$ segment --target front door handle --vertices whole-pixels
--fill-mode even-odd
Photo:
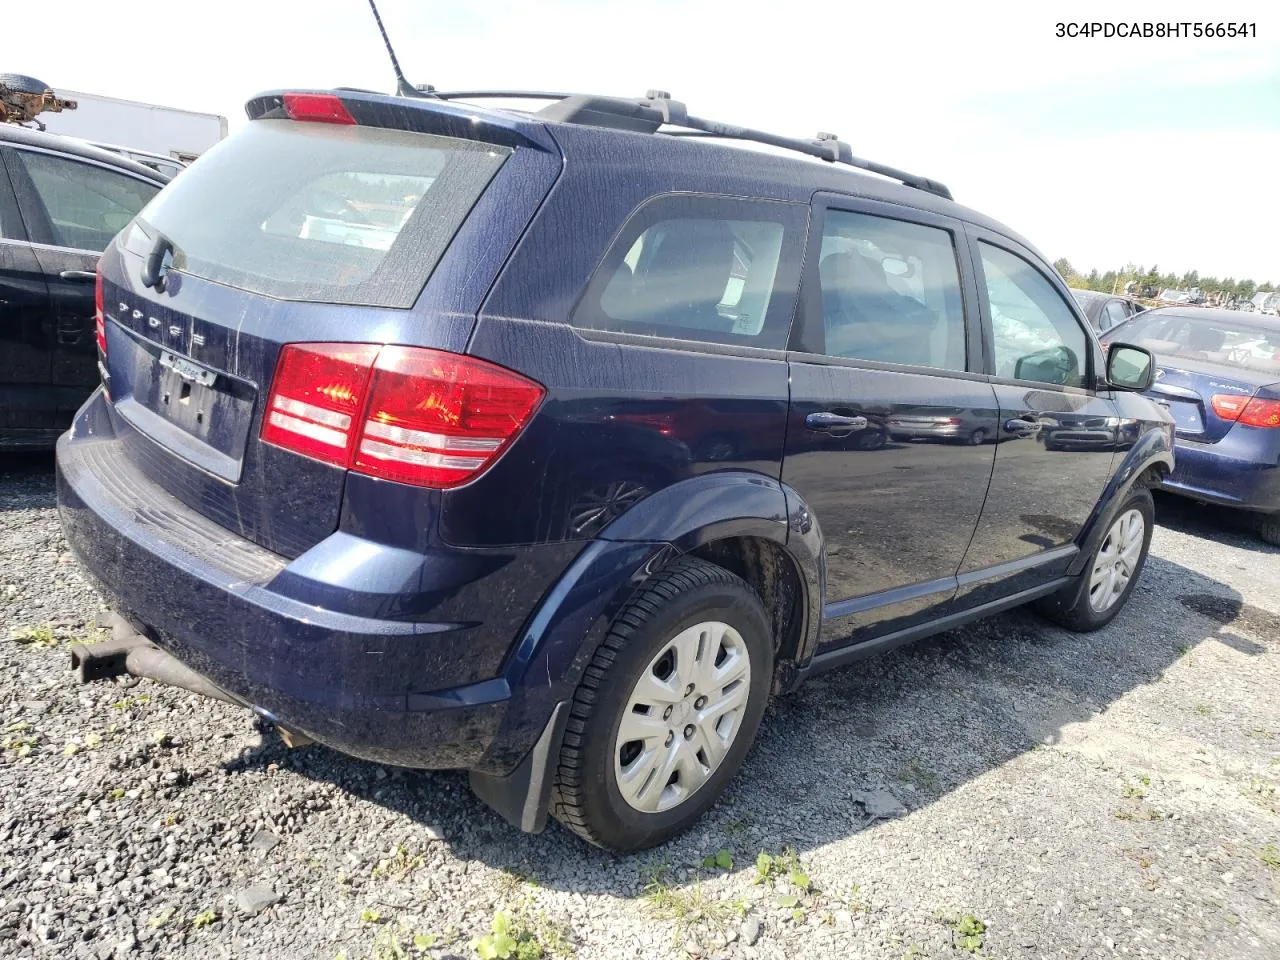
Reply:
[[[61,279],[75,281],[92,281],[96,280],[96,272],[70,269],[61,271],[59,275]]]
[[[1041,430],[1041,424],[1039,421],[1017,418],[1013,418],[1005,421],[1004,427],[1006,431],[1019,437],[1027,437],[1035,435]]]
[[[866,429],[868,425],[867,417],[859,415],[848,416],[827,412],[815,412],[806,416],[805,423],[808,428],[814,430],[837,431],[853,431]]]

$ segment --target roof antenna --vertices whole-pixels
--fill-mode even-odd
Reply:
[[[421,88],[413,86],[406,78],[399,64],[374,0],[368,1],[390,58],[397,81],[397,95],[405,97],[422,98],[435,98],[435,88],[430,85],[425,85]]]

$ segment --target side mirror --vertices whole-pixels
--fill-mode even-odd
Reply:
[[[1155,366],[1155,359],[1152,353],[1144,348],[1122,343],[1112,343],[1107,352],[1106,379],[1112,388],[1126,391],[1143,392],[1151,388],[1154,382]]]
[[[881,262],[881,266],[885,273],[889,275],[901,277],[910,278],[914,275],[914,265],[908,261],[900,258],[890,256],[885,258]]]
[[[1075,376],[1079,376],[1080,366],[1074,352],[1063,345],[1057,345],[1020,357],[1015,364],[1014,378],[1054,384],[1066,384]]]

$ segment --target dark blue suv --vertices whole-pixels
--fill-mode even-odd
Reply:
[[[695,820],[741,766],[768,699],[817,672],[1030,600],[1071,629],[1100,627],[1121,609],[1142,569],[1153,524],[1149,484],[1172,468],[1172,422],[1139,392],[1151,386],[1151,354],[1116,343],[1105,356],[1060,278],[1027,243],[999,224],[955,204],[942,184],[854,158],[837,138],[794,141],[698,119],[661,93],[635,100],[568,95],[533,113],[345,91],[266,94],[248,103],[249,123],[169,185],[108,248],[100,265],[98,331],[105,381],[58,444],[59,505],[69,543],[120,611],[112,641],[72,652],[82,679],[144,675],[253,707],[285,734],[385,764],[470,770],[474,791],[517,826],[538,831],[550,812],[588,841],[622,851],[658,843]],[[706,142],[713,137],[759,140],[827,160],[766,154]]]

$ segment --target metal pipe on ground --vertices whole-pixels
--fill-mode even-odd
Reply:
[[[111,629],[111,638],[96,644],[73,644],[70,648],[71,666],[82,683],[128,676],[151,680],[241,707],[253,709],[253,705],[218,686],[156,645],[120,614],[112,612],[103,625]],[[285,744],[292,749],[314,743],[313,739],[300,731],[289,729],[277,723],[276,728]]]

